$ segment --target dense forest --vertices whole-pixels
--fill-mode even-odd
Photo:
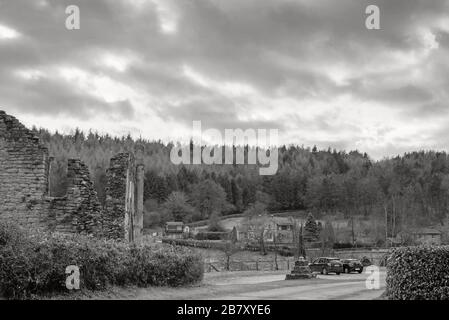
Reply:
[[[101,202],[105,200],[106,171],[109,166],[109,159],[118,152],[133,150],[136,143],[144,144],[145,182],[145,223],[157,225],[173,219],[188,222],[211,218],[216,216],[244,212],[252,215],[260,210],[276,211],[287,210],[309,210],[316,218],[332,215],[338,215],[348,218],[358,216],[382,219],[388,221],[388,235],[393,236],[403,229],[444,223],[449,203],[449,157],[445,152],[423,151],[408,153],[397,157],[374,161],[366,154],[355,151],[320,150],[297,146],[283,146],[279,148],[279,168],[277,174],[270,176],[259,176],[257,165],[175,165],[170,162],[170,150],[174,144],[165,144],[160,141],[134,140],[130,137],[113,137],[92,132],[86,133],[76,130],[73,134],[67,135],[34,129],[48,147],[55,160],[52,166],[50,181],[52,197],[65,194],[67,158],[80,158],[88,165]]]

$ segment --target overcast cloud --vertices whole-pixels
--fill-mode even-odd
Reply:
[[[449,0],[188,0],[69,0],[0,0],[0,109],[16,116],[28,125],[35,125],[66,132],[76,127],[114,134],[130,134],[151,139],[184,140],[189,137],[193,120],[201,120],[204,128],[279,128],[281,143],[364,151],[376,158],[422,149],[449,149]],[[65,7],[78,4],[81,12],[81,29],[70,31],[65,28]],[[379,5],[381,30],[366,30],[365,25],[365,7],[370,4]]]

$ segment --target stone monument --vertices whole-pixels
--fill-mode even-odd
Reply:
[[[299,257],[299,258],[295,263],[294,267],[290,274],[287,274],[285,280],[306,279],[315,278],[316,276],[311,271],[310,267],[309,267],[307,262],[303,257]]]

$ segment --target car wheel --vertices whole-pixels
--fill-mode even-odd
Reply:
[[[328,271],[327,268],[323,268],[322,270],[322,274],[327,275],[328,275]]]
[[[336,272],[336,275],[340,275],[340,272]]]
[[[360,274],[361,274],[363,270],[364,269],[362,269],[357,272]]]
[[[350,273],[349,270],[350,269],[346,267],[344,270],[345,273],[348,274]]]

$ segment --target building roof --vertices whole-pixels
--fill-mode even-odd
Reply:
[[[290,218],[282,217],[272,217],[273,221],[278,225],[293,225],[294,223]]]
[[[442,233],[442,232],[436,229],[430,228],[418,228],[420,229],[415,229],[411,232],[414,234],[423,234],[434,235],[438,235]]]
[[[166,222],[166,225],[169,226],[182,226],[185,224],[182,222]]]

